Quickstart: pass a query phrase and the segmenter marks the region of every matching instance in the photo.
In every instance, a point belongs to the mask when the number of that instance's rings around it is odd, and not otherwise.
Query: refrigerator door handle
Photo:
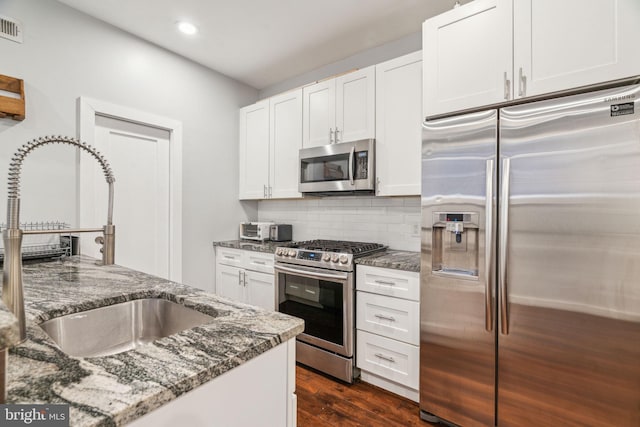
[[[502,186],[500,218],[499,241],[499,289],[501,332],[504,335],[508,335],[509,331],[507,294],[507,246],[509,203],[510,159],[505,157],[502,166]]]
[[[494,218],[493,209],[493,188],[494,162],[492,159],[486,161],[486,207],[485,214],[486,218],[485,233],[485,329],[489,332],[493,331],[492,289],[491,285],[493,257],[493,222]]]

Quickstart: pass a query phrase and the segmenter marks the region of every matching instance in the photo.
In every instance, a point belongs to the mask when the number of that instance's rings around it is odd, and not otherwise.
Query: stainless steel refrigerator
[[[581,426],[640,426],[640,85],[627,83],[616,87],[425,122],[423,126],[422,171],[421,318],[420,405],[422,419],[437,419],[463,426]]]

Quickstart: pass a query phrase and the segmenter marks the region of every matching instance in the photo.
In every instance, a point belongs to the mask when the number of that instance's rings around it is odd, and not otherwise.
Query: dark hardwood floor
[[[419,419],[419,404],[369,384],[359,381],[350,385],[331,378],[298,364],[296,368],[297,422],[297,427],[330,426],[394,427],[408,427],[412,426],[429,427],[434,425]]]

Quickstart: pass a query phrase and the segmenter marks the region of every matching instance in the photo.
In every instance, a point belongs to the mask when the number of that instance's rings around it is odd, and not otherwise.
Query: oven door
[[[278,311],[303,319],[305,323],[305,330],[296,339],[346,357],[353,357],[354,296],[353,273],[335,271],[316,268],[277,263],[275,267],[275,283],[278,294]]]

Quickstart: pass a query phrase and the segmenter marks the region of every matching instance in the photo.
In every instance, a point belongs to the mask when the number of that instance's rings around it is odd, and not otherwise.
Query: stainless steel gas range
[[[275,254],[275,283],[278,296],[278,311],[302,318],[305,322],[305,331],[297,337],[297,361],[342,380],[350,383],[359,375],[354,366],[354,344],[355,270],[354,259],[387,249],[383,244],[326,240],[313,240],[291,244],[286,247],[277,247]]]

